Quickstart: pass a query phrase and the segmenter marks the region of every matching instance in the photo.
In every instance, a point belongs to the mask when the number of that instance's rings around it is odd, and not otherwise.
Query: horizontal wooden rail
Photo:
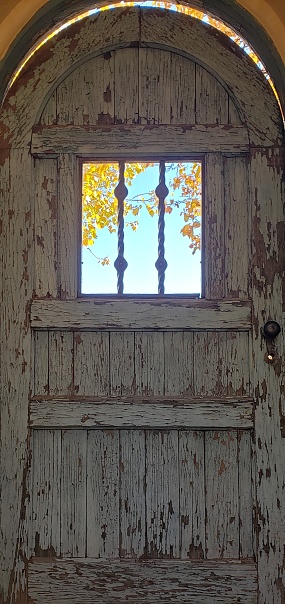
[[[65,603],[76,604],[81,601],[87,604],[98,602],[102,604],[133,602],[140,604],[156,604],[160,602],[170,604],[216,604],[220,603],[227,604],[257,604],[257,574],[256,565],[249,561],[241,563],[237,561],[194,562],[173,560],[138,562],[126,560],[112,561],[76,558],[72,559],[36,559],[30,563],[28,571],[29,601],[35,604],[61,604]]]
[[[97,127],[69,126],[59,127],[53,126],[37,127],[32,136],[31,153],[37,155],[55,154],[65,152],[86,156],[103,157],[110,155],[114,158],[114,148],[117,157],[131,157],[133,153],[139,158],[154,156],[161,157],[161,149],[164,156],[171,155],[171,157],[181,156],[213,151],[236,153],[247,152],[249,143],[247,129],[243,126],[235,126],[210,124],[212,125],[154,126],[123,126]]]
[[[145,428],[151,429],[155,428],[168,429],[180,428],[203,429],[249,429],[253,427],[253,401],[249,399],[201,400],[164,399],[152,401],[136,398],[131,399],[108,399],[97,401],[73,401],[49,399],[39,400],[32,400],[30,404],[30,427],[37,428]]]
[[[191,330],[230,330],[249,331],[251,327],[251,301],[214,301],[171,298],[135,299],[89,299],[65,300],[35,300],[31,307],[31,324],[34,329],[65,329],[70,330],[101,329],[116,330],[120,329]]]

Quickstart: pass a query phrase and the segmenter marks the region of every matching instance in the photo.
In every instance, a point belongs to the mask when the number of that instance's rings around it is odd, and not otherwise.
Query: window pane
[[[182,163],[166,163],[166,184],[169,190],[169,194],[166,201],[165,218],[165,255],[168,265],[165,275],[165,294],[182,293],[197,293],[201,296],[201,210],[202,196],[201,192],[202,176],[202,169],[201,162],[184,162]]]
[[[87,294],[113,294],[117,292],[117,275],[113,265],[117,255],[117,201],[114,195],[114,190],[118,183],[119,168],[118,163],[92,163],[83,165],[82,204],[83,204],[82,233],[81,278],[81,292]]]
[[[183,293],[200,295],[201,289],[201,162],[167,162],[165,166],[165,178],[169,193],[165,201],[165,257],[168,264],[165,273],[165,294]],[[119,181],[119,163],[95,163],[83,165],[83,228],[82,263],[82,293],[117,294],[117,274],[113,264],[118,255],[117,220],[117,210],[118,204],[114,191]],[[124,168],[124,179],[128,192],[124,201],[124,256],[128,264],[124,274],[124,294],[158,294],[158,274],[155,265],[158,255],[158,200],[155,194],[155,190],[159,183],[159,162],[127,162]]]

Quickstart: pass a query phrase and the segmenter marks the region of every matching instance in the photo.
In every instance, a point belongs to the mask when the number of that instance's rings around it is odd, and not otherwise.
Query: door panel
[[[154,430],[105,428],[100,429],[33,430],[33,497],[31,513],[32,523],[32,547],[34,556],[46,556],[106,558],[215,560],[253,558],[252,497],[251,435],[249,430]]]

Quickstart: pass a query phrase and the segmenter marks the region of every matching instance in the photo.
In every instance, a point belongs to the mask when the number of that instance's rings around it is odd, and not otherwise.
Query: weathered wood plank
[[[178,453],[178,433],[174,430],[160,432],[149,430],[146,434],[146,521],[147,525],[146,532],[146,556],[152,558],[179,558],[179,476]]]
[[[89,427],[106,427],[139,428],[143,427],[166,428],[172,427],[177,428],[189,427],[197,429],[202,428],[208,429],[214,426],[218,428],[249,428],[253,427],[252,406],[252,401],[230,398],[226,402],[208,398],[207,402],[197,398],[193,403],[186,399],[182,402],[178,399],[171,399],[167,403],[164,397],[154,402],[149,402],[148,398],[131,397],[130,399],[117,399],[93,402],[89,401],[76,402],[52,399],[48,400],[33,400],[30,404],[30,427]]]
[[[2,236],[1,247],[1,268],[0,291],[1,309],[0,332],[1,353],[0,357],[1,442],[0,462],[1,490],[0,531],[1,538],[0,575],[0,601],[9,602],[24,599],[26,591],[26,568],[22,553],[25,548],[26,536],[23,532],[26,510],[26,482],[29,453],[27,449],[28,435],[28,404],[31,386],[32,342],[29,321],[29,304],[32,297],[33,281],[33,220],[31,199],[32,159],[23,149],[10,150],[6,149],[1,161],[0,172],[0,220]]]
[[[174,53],[171,53],[170,76],[170,124],[195,124],[195,63],[192,61]]]
[[[248,158],[224,158],[225,218],[225,294],[227,298],[236,298],[247,299],[251,293],[249,286],[250,232],[249,191],[248,172],[247,168],[248,164]]]
[[[145,433],[141,430],[120,430],[120,495],[121,499],[120,504],[120,558],[141,558],[145,553],[145,528],[146,524],[145,509],[145,491],[146,469]]]
[[[284,197],[284,151],[276,148],[269,151],[265,149],[253,150],[251,158],[251,193],[253,217],[253,251],[252,256],[254,315],[253,357],[255,361],[252,374],[256,404],[255,419],[256,463],[256,532],[258,536],[259,592],[260,604],[283,604],[285,591],[284,547],[285,539],[285,502],[284,495],[285,473],[285,440],[282,433],[281,413],[284,402],[284,357],[285,353],[284,338],[281,334],[276,340],[277,353],[273,364],[266,363],[266,345],[260,330],[266,320],[272,319],[284,326],[283,298],[284,294],[284,213],[283,209]]]
[[[188,395],[194,394],[193,356],[193,333],[189,332],[164,332],[164,361],[165,369],[164,373],[165,389],[165,396]]]
[[[235,103],[229,96],[229,124],[234,125],[241,124],[241,118],[240,116],[241,112],[239,108],[238,108],[236,104],[236,100],[235,98]]]
[[[62,128],[56,127],[36,127],[33,132],[31,149],[32,155],[50,155],[60,153],[70,153],[94,156],[98,158],[114,155],[114,149],[116,149],[116,157],[134,154],[148,158],[152,156],[160,157],[162,148],[164,153],[174,157],[204,152],[234,152],[239,153],[248,151],[248,133],[244,126],[214,125],[200,125],[188,124],[182,127],[152,125],[140,126],[126,126],[122,137],[121,126],[95,127],[86,127],[74,126]]]
[[[150,396],[153,395],[155,396],[164,394],[164,357],[163,334],[162,332],[137,332],[135,335],[135,378],[136,382],[135,387],[136,391],[136,395]]]
[[[201,332],[194,333],[194,348],[193,352],[194,364],[193,370],[194,374],[194,394],[197,396],[251,396],[251,391],[249,373],[249,362],[250,354],[248,333],[231,331],[225,332]]]
[[[204,224],[205,245],[204,248],[204,279],[205,295],[206,299],[220,299],[224,297],[224,282],[225,278],[224,269],[224,258],[225,254],[224,239],[225,235],[224,212],[224,195],[223,172],[223,160],[220,153],[206,155],[205,173]]]
[[[87,441],[87,431],[74,430],[70,431],[67,430],[62,432],[61,484],[61,556],[84,557],[86,554],[86,503]]]
[[[221,365],[221,378],[228,396],[234,395],[241,396],[246,395],[250,397],[252,393],[250,375],[250,366],[249,359],[251,358],[251,354],[249,334],[244,332],[227,332],[225,335],[226,339],[224,348],[222,348],[222,355],[224,360]],[[220,334],[219,337],[221,343],[222,334]]]
[[[216,330],[220,329],[237,330],[251,330],[251,301],[215,301],[183,299],[175,298],[167,298],[139,299],[135,300],[127,299],[122,300],[82,299],[64,301],[52,300],[36,300],[32,302],[31,311],[31,326],[37,329],[55,328],[62,329],[106,329],[112,330],[123,329],[136,329],[189,330]]]
[[[110,332],[110,394],[113,396],[126,396],[135,393],[135,372],[134,345],[135,337],[133,332]]]
[[[48,100],[48,101],[44,108],[41,116],[39,120],[41,124],[46,125],[55,125],[57,122],[57,114],[56,103],[57,105],[56,91],[53,92],[53,93]]]
[[[196,19],[185,19],[185,15],[176,13],[173,15],[172,11],[165,11],[162,19],[160,11],[152,10],[142,12],[141,27],[141,42],[147,44],[151,44],[159,39],[161,43],[174,50],[178,49],[194,58],[210,72],[219,74],[219,80],[226,84],[232,95],[238,99],[238,103],[245,113],[251,139],[254,145],[263,144],[274,144],[276,139],[271,134],[270,122],[274,122],[274,128],[281,128],[281,116],[273,102],[273,96],[268,83],[253,63],[237,47],[233,42],[222,43],[217,33],[207,30],[207,25]],[[270,114],[266,109],[267,102],[272,107]],[[253,95],[255,100],[253,105]]]
[[[79,396],[106,396],[110,393],[109,376],[110,378],[109,359],[109,333],[105,332],[90,332],[80,333],[74,333],[74,392]]]
[[[248,431],[240,431],[238,434],[238,446],[239,494],[239,515],[240,551],[239,556],[241,559],[252,558],[254,553],[256,555],[255,547],[253,547],[253,510],[255,506],[255,493],[253,488],[252,473],[253,466],[252,451],[252,434]]]
[[[80,237],[80,227],[81,223],[78,200],[80,196],[79,183],[79,179],[77,171],[77,166],[75,158],[72,154],[65,153],[61,153],[59,159],[59,235],[58,248],[59,270],[59,281],[58,286],[61,299],[70,298],[76,298],[78,293],[78,253]]]
[[[58,212],[58,206],[57,159],[35,159],[35,208],[34,206],[35,220],[35,295],[41,297],[57,297],[57,246]]]
[[[170,124],[170,53],[159,49],[147,48],[139,48],[139,122],[142,124]]]
[[[31,555],[38,557],[45,557],[60,556],[61,552],[61,520],[60,516],[61,504],[60,488],[61,450],[61,430],[34,430],[32,437],[32,463],[31,467],[32,485],[32,491],[30,494],[32,501],[32,514],[30,530],[31,534]]]
[[[208,559],[227,558],[239,558],[239,510],[238,489],[239,485],[238,478],[237,437],[237,433],[228,431],[216,432],[209,431],[205,436],[205,475],[206,497],[206,554]]]
[[[204,432],[188,431],[181,431],[179,435],[180,507],[181,542],[180,547],[181,559],[187,558],[196,560],[205,558],[206,552],[205,527],[205,481]]]
[[[93,58],[76,69],[57,87],[57,125],[64,125],[71,124],[78,125],[97,125],[95,124],[107,125],[114,122],[114,53],[108,52],[100,56]]]
[[[199,562],[156,561],[139,563],[119,561],[77,560],[54,560],[50,562],[35,560],[29,564],[29,592],[30,604],[55,604],[64,604],[67,599],[69,604],[77,604],[82,601],[87,604],[93,604],[97,600],[103,604],[124,603],[128,600],[140,604],[157,604],[158,601],[167,604],[222,604],[257,604],[257,574],[256,565],[252,563],[226,562]]]
[[[49,392],[49,335],[48,331],[35,331],[34,336],[34,382],[33,395],[46,396]]]
[[[228,107],[229,97],[226,90],[216,78],[200,65],[196,63],[196,124],[228,124]]]
[[[87,556],[92,557],[105,558],[112,557],[118,558],[119,554],[119,435],[118,431],[99,431],[88,431],[87,475]]]
[[[122,49],[117,49],[114,54],[115,62],[115,72],[114,76],[115,80],[115,124],[132,124],[139,123],[139,79],[138,75],[139,53],[139,48],[126,48]]]
[[[219,337],[221,335],[217,332],[204,332],[194,333],[194,347],[193,351],[194,363],[193,371],[194,375],[194,392],[196,396],[218,396],[222,393],[224,396],[226,393],[221,381],[221,365],[224,361],[223,356],[223,351],[220,352],[219,347]]]
[[[67,395],[73,393],[73,333],[67,332],[55,331],[53,332],[49,332],[49,394],[54,396],[59,395]]]

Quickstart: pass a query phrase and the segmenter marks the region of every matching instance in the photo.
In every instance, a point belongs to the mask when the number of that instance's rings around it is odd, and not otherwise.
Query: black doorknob
[[[275,321],[269,321],[267,322],[266,322],[263,328],[263,334],[265,338],[269,339],[273,339],[279,335],[281,329],[279,324]]]

